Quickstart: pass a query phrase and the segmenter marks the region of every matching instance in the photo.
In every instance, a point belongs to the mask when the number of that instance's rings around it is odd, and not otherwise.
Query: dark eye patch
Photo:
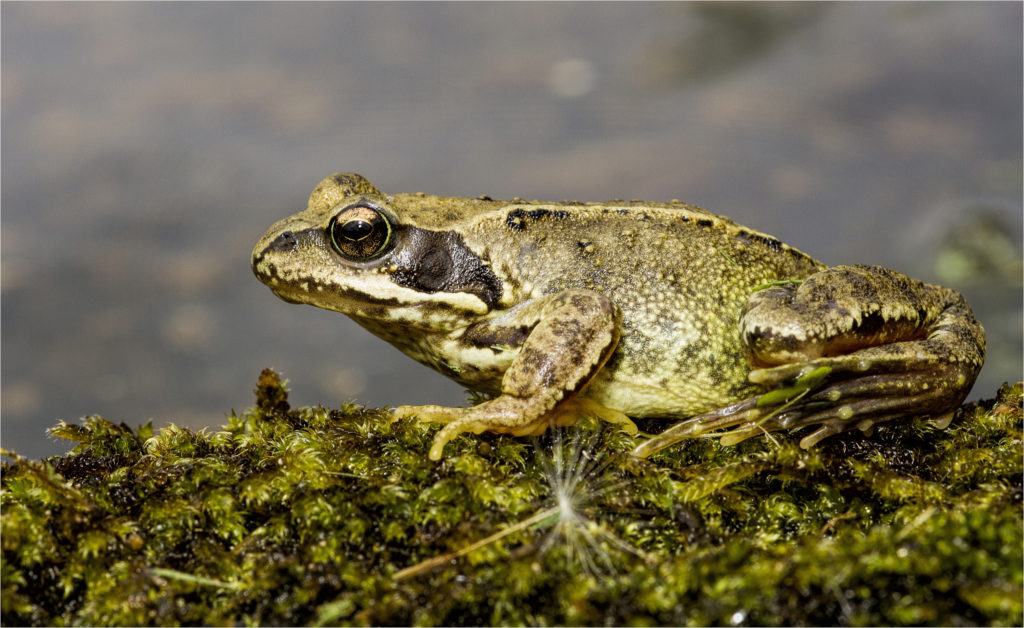
[[[476,295],[489,306],[495,306],[503,293],[501,282],[488,265],[467,248],[460,235],[452,231],[438,232],[411,227],[401,227],[402,244],[390,260],[398,269],[390,274],[392,281],[399,285],[426,293],[447,292],[463,292]]]

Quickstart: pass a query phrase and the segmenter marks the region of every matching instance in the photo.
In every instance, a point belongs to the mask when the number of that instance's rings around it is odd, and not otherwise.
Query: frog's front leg
[[[766,386],[769,392],[683,422],[636,448],[635,454],[645,456],[683,439],[733,427],[721,437],[723,444],[732,444],[762,432],[816,425],[820,428],[801,439],[801,446],[810,447],[824,438],[856,427],[867,433],[875,424],[907,415],[944,415],[946,422],[968,393],[982,365],[985,351],[985,333],[961,295],[940,286],[928,285],[883,267],[860,265],[829,268],[801,281],[752,292],[740,327],[753,367],[749,381]]]
[[[444,445],[460,433],[490,431],[522,435],[540,433],[551,423],[566,420],[565,413],[558,413],[592,378],[606,362],[616,346],[620,335],[621,313],[612,301],[598,293],[582,290],[569,290],[535,300],[509,315],[479,324],[490,327],[475,329],[468,333],[484,336],[491,332],[513,328],[528,332],[517,354],[503,375],[500,396],[470,408],[454,408],[438,406],[402,406],[395,409],[394,418],[414,417],[424,420],[448,423],[436,434],[429,456],[433,460],[440,459]]]

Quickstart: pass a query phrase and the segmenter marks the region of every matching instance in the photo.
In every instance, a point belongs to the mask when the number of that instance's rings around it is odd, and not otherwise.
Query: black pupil
[[[353,241],[358,241],[370,235],[374,229],[373,225],[366,221],[362,220],[351,220],[341,226],[341,231],[344,238]]]

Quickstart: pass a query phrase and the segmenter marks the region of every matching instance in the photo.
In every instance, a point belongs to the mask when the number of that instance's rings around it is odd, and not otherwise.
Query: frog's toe
[[[406,418],[410,418],[421,421],[447,424],[435,435],[429,454],[429,458],[436,461],[440,459],[445,445],[460,434],[466,432],[473,432],[478,434],[489,429],[496,429],[501,427],[500,420],[481,411],[480,406],[465,408],[461,407],[429,406],[400,406],[392,410],[392,421]]]
[[[762,408],[758,408],[756,404],[758,397],[752,397],[715,411],[693,417],[679,423],[638,445],[632,452],[635,456],[646,457],[683,440],[717,433],[736,426],[751,425],[766,413]]]
[[[859,398],[835,395],[840,386],[834,386],[791,405],[774,408],[766,407],[760,408],[762,416],[739,424],[733,423],[735,428],[721,435],[722,445],[732,445],[753,436],[767,432],[782,430],[794,430],[806,427],[819,426],[817,430],[803,437],[800,442],[801,448],[809,448],[828,437],[853,429],[858,429],[868,435],[876,424],[917,413],[919,409],[929,407],[942,396],[941,391],[928,391],[913,395],[897,394],[890,397],[879,396]],[[832,399],[843,399],[846,403],[837,403]]]
[[[799,441],[802,448],[809,448],[830,436],[854,429],[869,433],[876,424],[911,415],[935,414],[947,411],[962,400],[962,392],[946,383],[956,381],[959,375],[954,367],[946,371],[893,372],[864,374],[855,362],[847,360],[826,367],[822,364],[789,365],[760,371],[771,375],[771,380],[782,382],[780,386],[762,395],[746,399],[730,406],[683,421],[636,448],[633,452],[639,456],[647,456],[684,439],[706,436],[720,436],[722,445],[733,445],[751,437],[774,431],[819,427]],[[779,372],[801,374],[795,381],[773,380]],[[948,426],[948,414],[942,417]]]
[[[436,461],[440,460],[443,454],[443,450],[446,444],[464,432],[471,432],[479,434],[492,427],[487,422],[471,416],[467,416],[449,423],[435,434],[428,456],[430,460]]]

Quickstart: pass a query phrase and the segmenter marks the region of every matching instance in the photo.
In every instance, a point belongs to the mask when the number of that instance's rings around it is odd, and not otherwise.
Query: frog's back
[[[633,416],[687,416],[723,405],[752,389],[745,377],[750,368],[737,329],[748,295],[758,286],[777,281],[803,278],[823,268],[819,262],[777,240],[694,206],[678,203],[611,202],[607,203],[510,203],[492,211],[480,213],[466,233],[487,256],[494,270],[510,284],[509,303],[571,289],[595,290],[611,298],[623,312],[622,334],[617,351],[588,388],[588,395],[615,407],[631,407]],[[505,230],[505,237],[493,238],[497,229]]]

